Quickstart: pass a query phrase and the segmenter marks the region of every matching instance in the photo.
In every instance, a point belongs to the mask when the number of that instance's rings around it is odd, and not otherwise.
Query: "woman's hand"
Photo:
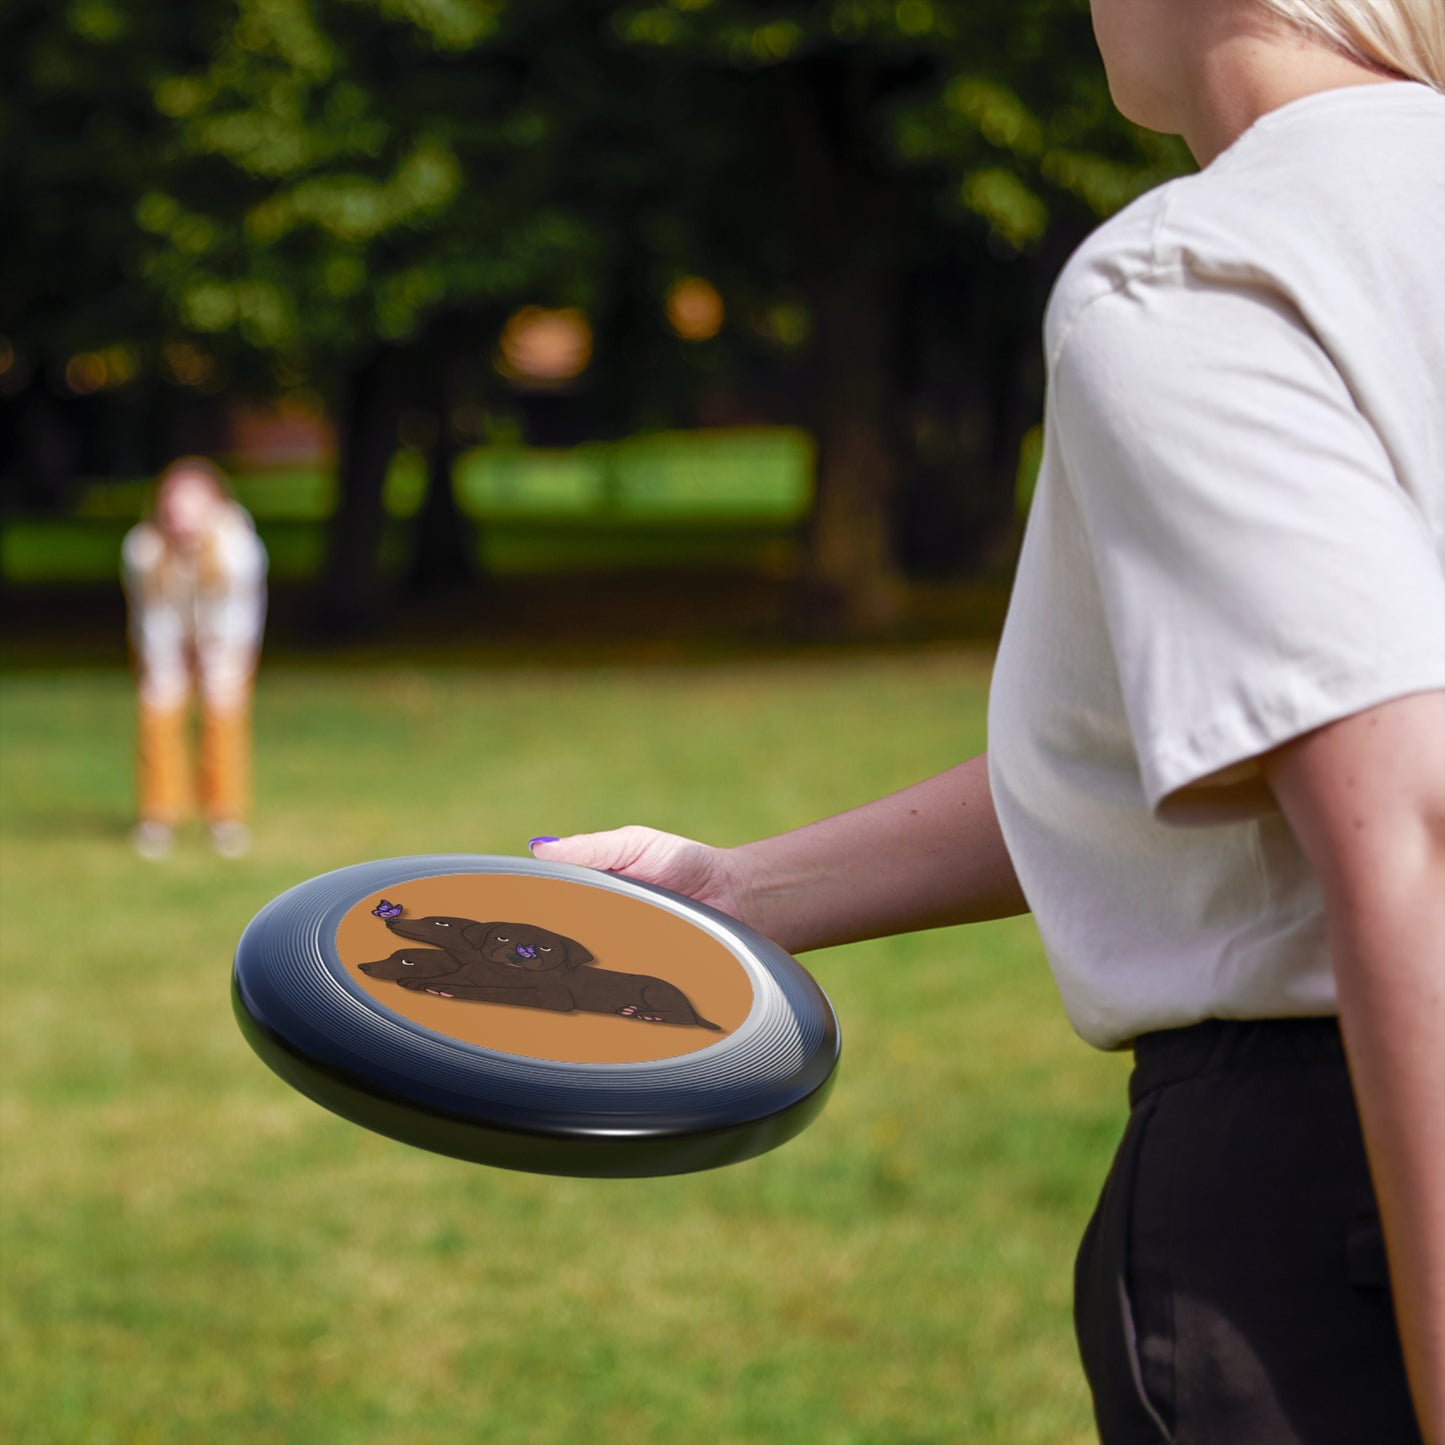
[[[533,840],[533,853],[541,860],[572,863],[622,874],[679,892],[731,915],[793,953],[897,933],[1003,917],[1027,911],[992,805],[984,754],[942,774],[852,810],[781,835],[725,849],[637,826],[555,840]]]
[[[683,894],[753,926],[759,926],[750,916],[749,891],[743,869],[731,852],[682,837],[635,824],[608,831],[580,834],[553,840],[533,839],[531,851],[540,860],[573,864],[621,874]]]

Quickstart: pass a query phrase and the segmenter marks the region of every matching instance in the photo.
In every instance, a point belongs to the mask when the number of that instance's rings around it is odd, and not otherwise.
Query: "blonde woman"
[[[252,684],[264,623],[266,554],[248,514],[234,499],[223,474],[209,461],[192,457],[172,463],[159,480],[152,515],[127,533],[121,554],[129,611],[129,632],[138,685],[137,776],[140,818],[132,839],[141,856],[155,860],[169,853],[176,827],[190,810],[196,791],[216,851],[226,857],[241,857],[249,847],[247,816],[250,779],[250,711]],[[188,740],[192,697],[198,691],[200,702],[200,789],[193,788]]]
[[[1445,9],[1438,0],[1094,0],[1094,24],[1117,105],[1140,125],[1183,135],[1203,168],[1142,198],[1087,240],[1060,277],[1047,314],[1046,455],[994,677],[988,754],[893,796],[780,837],[723,850],[639,828],[534,843],[537,856],[630,873],[717,904],[795,950],[1033,910],[1072,1023],[1090,1044],[1135,1052],[1130,1122],[1077,1260],[1075,1321],[1103,1441],[1250,1445],[1445,1445],[1445,94]]]

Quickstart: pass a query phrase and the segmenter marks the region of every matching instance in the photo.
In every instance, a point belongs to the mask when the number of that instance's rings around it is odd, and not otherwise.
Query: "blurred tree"
[[[218,9],[203,64],[157,84],[154,102],[172,123],[175,148],[171,175],[141,198],[135,216],[152,239],[142,271],[186,326],[223,346],[237,343],[270,356],[281,381],[320,387],[339,415],[340,490],[321,587],[321,622],[331,633],[365,630],[380,614],[381,491],[403,414],[428,413],[430,486],[418,520],[412,580],[434,587],[463,570],[471,554],[450,485],[455,375],[462,362],[486,349],[509,308],[542,295],[591,306],[604,242],[567,203],[567,157],[530,52],[544,56],[549,4],[510,7],[487,0],[317,0],[239,0]]]
[[[634,47],[687,55],[738,75],[744,104],[719,119],[731,145],[751,159],[744,183],[705,188],[699,241],[726,236],[727,253],[710,257],[713,270],[799,298],[819,458],[817,500],[811,523],[811,573],[853,627],[886,626],[897,610],[900,551],[939,571],[1009,520],[1019,445],[1042,401],[1036,337],[1048,284],[1066,253],[1092,222],[1189,163],[1181,147],[1128,126],[1114,113],[1091,36],[1087,0],[639,0],[616,8],[613,25]],[[673,132],[695,135],[707,120],[696,115]]]
[[[3,146],[17,183],[7,191],[5,331],[39,354],[133,335],[150,355],[199,356],[232,378],[318,391],[339,415],[341,492],[322,589],[324,619],[337,631],[369,626],[380,611],[381,488],[403,416],[425,415],[431,486],[418,520],[411,579],[436,585],[470,556],[448,480],[458,402],[473,418],[503,400],[491,350],[507,316],[525,303],[578,308],[593,320],[594,364],[571,390],[526,404],[530,418],[571,409],[598,433],[674,421],[747,376],[770,378],[769,415],[810,425],[819,440],[818,494],[810,531],[811,579],[847,626],[885,626],[895,612],[901,561],[944,569],[1007,519],[1019,438],[1038,413],[1036,328],[1048,280],[1069,243],[1095,218],[1179,167],[1180,151],[1115,119],[1088,32],[1086,0],[217,0],[142,15],[111,0],[74,0],[58,9],[12,0]],[[706,276],[720,293],[729,323],[703,344],[682,343],[664,321],[662,295],[686,276]]]
[[[697,189],[696,157],[667,127],[686,116],[696,130],[719,81],[627,46],[613,31],[610,5],[589,0],[241,0],[221,8],[202,65],[156,84],[155,104],[172,122],[171,171],[137,203],[137,221],[152,239],[141,269],[184,326],[222,350],[237,346],[269,355],[280,378],[322,387],[340,417],[340,493],[321,590],[323,625],[340,633],[370,627],[380,610],[381,488],[403,413],[430,412],[429,485],[409,574],[414,584],[435,586],[469,557],[448,479],[455,400],[475,414],[506,389],[489,356],[507,314],[530,302],[577,309],[594,316],[600,343],[592,372],[575,388],[528,394],[523,420],[555,429],[566,409],[587,411],[590,431],[617,432],[654,413],[662,342],[660,251],[673,256],[689,209],[673,195]],[[708,128],[712,176],[725,146]]]
[[[152,183],[165,151],[167,126],[151,104],[151,87],[160,77],[193,62],[199,53],[188,29],[162,8],[143,9],[95,0],[52,6],[37,0],[13,0],[0,11],[0,395],[5,482],[28,508],[56,509],[64,505],[67,484],[86,456],[76,412],[99,395],[127,408],[161,402],[128,384],[155,368],[169,322],[163,298],[135,284],[140,239],[132,217],[135,196]],[[153,415],[138,422],[143,431],[157,425]]]

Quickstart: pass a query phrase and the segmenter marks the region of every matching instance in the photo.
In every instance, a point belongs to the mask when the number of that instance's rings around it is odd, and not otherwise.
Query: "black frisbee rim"
[[[242,1034],[264,1063],[301,1093],[343,1118],[391,1138],[445,1155],[496,1167],[579,1177],[638,1177],[691,1172],[754,1158],[794,1137],[820,1114],[833,1085],[841,1046],[836,1015],[822,990],[805,970],[772,942],[719,911],[653,885],[569,865],[488,855],[416,855],[353,865],[309,880],[282,894],[256,916],[238,944],[232,976],[232,1005]],[[754,1009],[730,1038],[688,1055],[641,1064],[578,1064],[506,1054],[438,1035],[380,1006],[345,971],[334,951],[335,924],[357,901],[379,890],[426,878],[467,873],[549,877],[629,895],[684,917],[722,942],[754,981]]]

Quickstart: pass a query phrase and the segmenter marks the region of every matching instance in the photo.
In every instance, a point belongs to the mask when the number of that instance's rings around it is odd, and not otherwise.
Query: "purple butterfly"
[[[390,902],[383,898],[377,907],[371,910],[374,915],[385,920],[399,917],[403,911],[403,906],[399,904]]]

